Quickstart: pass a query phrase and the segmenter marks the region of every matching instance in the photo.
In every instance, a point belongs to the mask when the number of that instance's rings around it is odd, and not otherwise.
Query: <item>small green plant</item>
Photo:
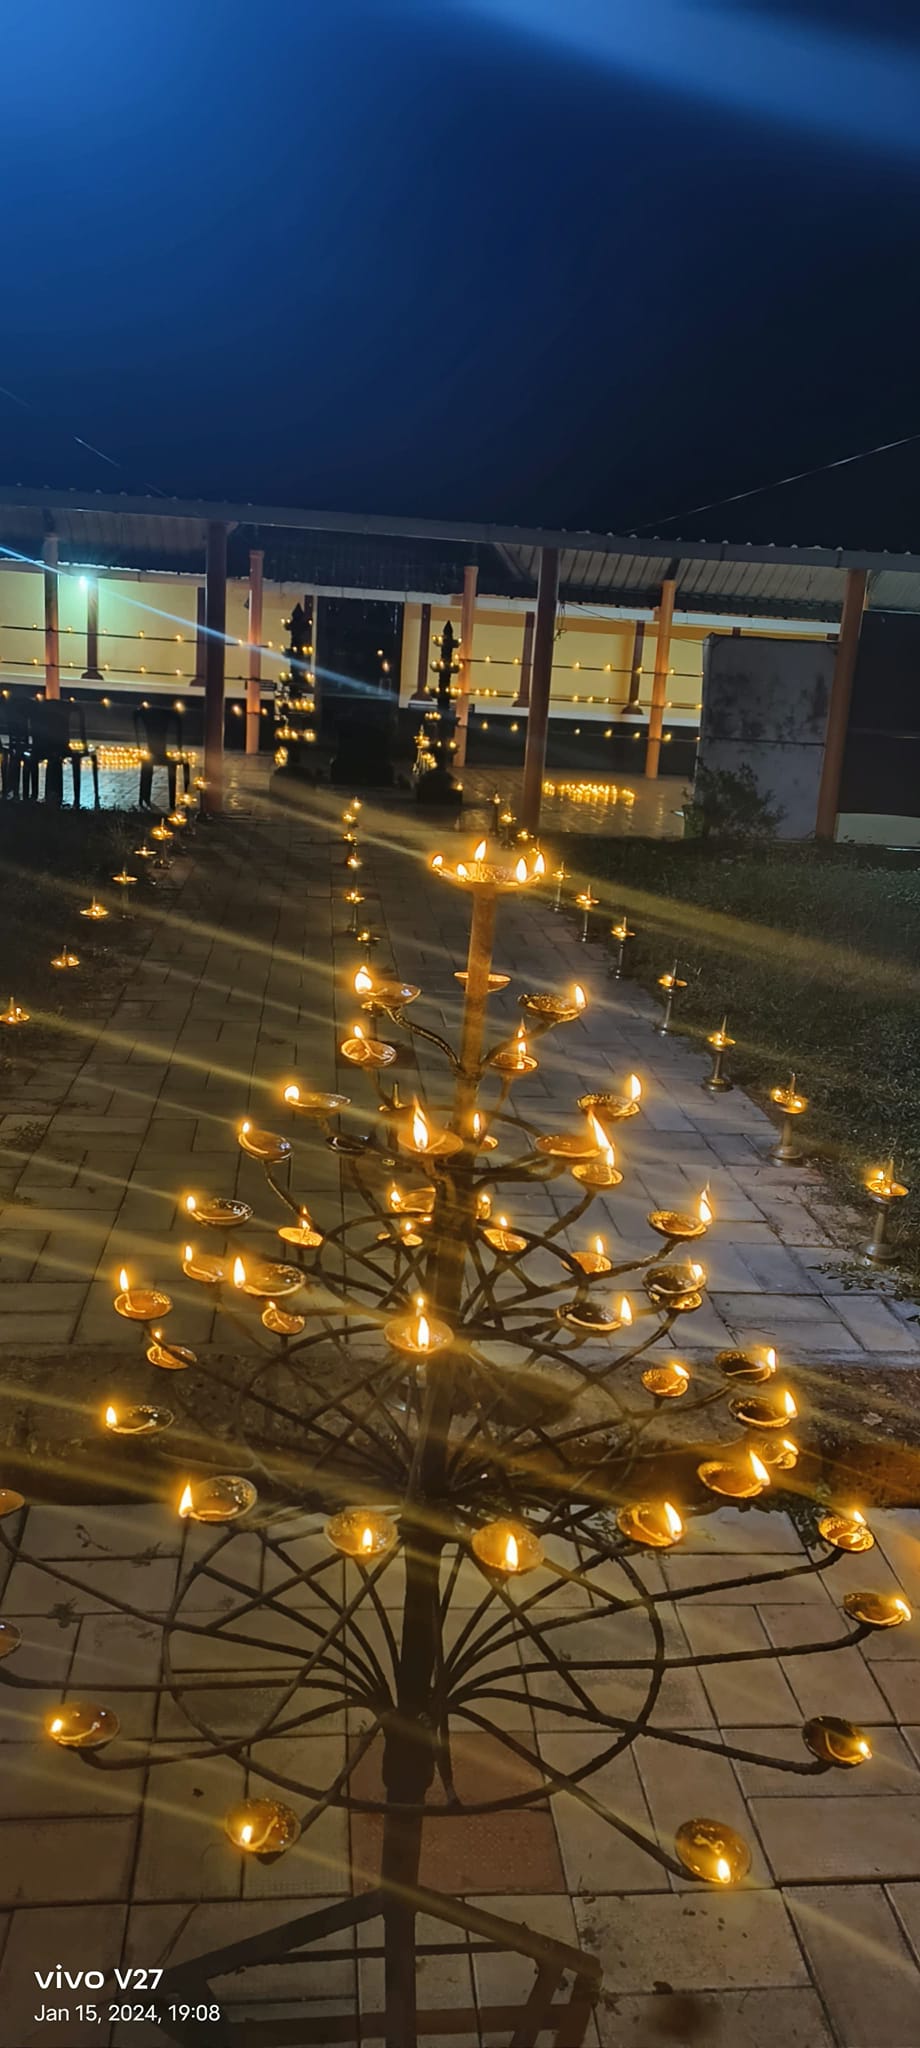
[[[775,836],[784,811],[759,790],[751,768],[746,765],[738,770],[710,770],[701,762],[697,767],[693,789],[687,792],[683,813],[686,836],[701,839],[716,838],[735,841]]]

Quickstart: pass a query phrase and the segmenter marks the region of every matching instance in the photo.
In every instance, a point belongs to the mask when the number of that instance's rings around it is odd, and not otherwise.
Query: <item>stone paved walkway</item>
[[[673,1882],[630,1844],[561,1802],[534,1827],[471,1835],[445,1881],[534,1926],[595,1948],[607,1972],[593,2048],[700,2042],[707,2048],[918,2048],[920,2029],[920,1637],[911,1626],[831,1657],[790,1657],[762,1667],[683,1673],[668,1708],[673,1724],[797,1755],[807,1714],[838,1711],[867,1727],[876,1759],[865,1771],[801,1781],[640,1741],[596,1787],[635,1825],[668,1833],[691,1806],[735,1821],[755,1847],[751,1886],[717,1898]],[[43,1139],[27,1166],[5,1163],[0,1241],[0,1344],[25,1348],[108,1347],[116,1364],[125,1334],[111,1311],[112,1279],[122,1262],[168,1283],[176,1301],[174,1334],[200,1346],[213,1336],[208,1302],[178,1274],[179,1204],[188,1188],[253,1196],[253,1172],[235,1147],[235,1125],[247,1108],[278,1129],[280,1085],[292,1075],[371,1101],[334,1051],[354,1013],[333,806],[317,799],[300,812],[238,819],[186,870],[176,902],[101,1039],[45,1066],[7,1115],[46,1119]],[[47,1680],[47,1694],[19,1695],[0,1685],[0,2047],[147,2048],[156,2028],[97,2025],[70,2020],[39,2025],[34,1969],[101,1967],[190,1955],[362,1881],[374,1844],[337,1814],[278,1866],[243,1870],[222,1844],[219,1820],[242,1780],[231,1762],[171,1765],[147,1785],[140,1770],[110,1783],[34,1737],[37,1718],[64,1690],[104,1692],[135,1734],[147,1732],[150,1710],[121,1684],[159,1671],[160,1629],[183,1547],[195,1540],[166,1507],[30,1510],[26,1543],[60,1578],[17,1564],[4,1587],[0,1609],[26,1636],[15,1666]],[[585,983],[592,1001],[583,1021],[549,1040],[538,1071],[516,1095],[523,1112],[569,1122],[578,1092],[641,1072],[646,1113],[622,1132],[623,1182],[599,1223],[640,1255],[647,1250],[646,1212],[711,1187],[717,1217],[705,1243],[708,1302],[679,1332],[688,1355],[747,1340],[775,1342],[806,1402],[810,1363],[915,1363],[920,1343],[908,1309],[868,1289],[844,1293],[839,1274],[853,1236],[814,1172],[769,1164],[770,1125],[739,1091],[715,1101],[699,1088],[705,1063],[678,1039],[660,1040],[648,998],[605,977],[603,960],[545,905],[522,897],[503,912],[495,961],[516,977],[495,1016],[516,1019],[514,989]],[[868,1563],[845,1561],[827,1581],[798,1581],[667,1608],[668,1624],[691,1653],[743,1642],[791,1647],[839,1630],[839,1598],[851,1585],[898,1585],[920,1606],[920,1514],[872,1514],[880,1545]],[[405,853],[407,833],[430,848],[433,836],[388,809],[363,814],[365,911],[404,976],[426,990],[425,1022],[455,1031],[466,905]],[[721,1576],[726,1556],[764,1570],[800,1551],[795,1529],[778,1514],[727,1512],[707,1520],[663,1567],[667,1587]],[[298,1966],[286,1976],[287,1995],[331,2016],[377,2001],[376,1967],[346,1942],[322,1984]],[[506,1961],[458,1958],[425,1991],[442,2005],[517,1995],[517,1974]],[[341,1203],[333,1160],[295,1130],[298,1185],[328,1227]],[[549,1760],[570,1764],[591,1740],[528,1699],[523,1682],[519,1721]],[[317,1772],[334,1773],[347,1729],[315,1736]],[[276,1983],[248,1980],[246,2009],[279,2011]],[[526,1220],[553,1217],[562,1198],[549,1189],[528,1193]],[[149,1621],[105,1615],[106,1588],[116,1586]],[[441,1074],[423,1059],[418,1084],[433,1101]]]

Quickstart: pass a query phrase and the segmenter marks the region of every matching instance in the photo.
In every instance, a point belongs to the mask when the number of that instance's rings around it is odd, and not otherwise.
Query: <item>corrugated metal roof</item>
[[[653,606],[663,577],[676,573],[679,605],[752,616],[837,617],[848,567],[868,569],[870,608],[920,612],[920,556],[876,554],[847,549],[698,542],[591,533],[563,533],[393,516],[325,513],[293,508],[0,487],[0,546],[38,561],[45,532],[57,532],[62,563],[128,569],[201,572],[209,520],[230,526],[229,563],[231,575],[246,574],[249,547],[264,547],[266,576],[278,580],[363,589],[408,590],[452,597],[462,588],[464,564],[477,561],[482,594],[530,599],[535,592],[541,547],[552,546],[560,550],[560,595],[568,603]]]

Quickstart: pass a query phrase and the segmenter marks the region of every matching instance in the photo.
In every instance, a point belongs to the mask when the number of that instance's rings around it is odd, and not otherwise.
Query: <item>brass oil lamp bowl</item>
[[[588,1093],[579,1097],[577,1105],[587,1116],[592,1117],[602,1124],[624,1120],[638,1114],[641,1108],[642,1082],[635,1073],[628,1077],[623,1096],[608,1091]]]
[[[777,1163],[794,1164],[800,1163],[803,1156],[796,1137],[796,1120],[808,1111],[809,1099],[796,1090],[796,1076],[792,1072],[788,1084],[770,1089],[770,1099],[782,1113],[782,1122],[779,1140],[771,1155]]]
[[[712,1220],[713,1214],[707,1187],[700,1195],[695,1213],[667,1210],[658,1210],[650,1213],[647,1220],[651,1228],[671,1242],[692,1241],[703,1236]]]
[[[759,1355],[739,1350],[724,1350],[717,1353],[714,1362],[716,1368],[729,1380],[751,1384],[760,1384],[771,1378],[776,1371],[777,1361],[775,1349],[767,1346]]]
[[[658,985],[665,993],[665,1008],[661,1022],[654,1027],[658,1035],[663,1036],[669,1035],[671,1030],[675,1004],[681,991],[687,987],[687,982],[679,976],[679,964],[676,959],[671,969],[666,973],[658,977]]]
[[[726,1092],[732,1089],[733,1083],[725,1074],[723,1070],[724,1061],[728,1052],[733,1048],[736,1042],[727,1032],[727,1014],[717,1030],[707,1035],[707,1043],[711,1051],[713,1060],[711,1072],[700,1085],[710,1093]]]
[[[584,889],[575,898],[575,904],[582,914],[579,938],[582,944],[587,943],[591,913],[598,907],[600,899],[594,895],[592,886],[589,882]]]
[[[896,1178],[893,1157],[885,1166],[872,1169],[865,1177],[865,1191],[871,1201],[876,1205],[877,1213],[872,1237],[864,1247],[863,1256],[866,1263],[873,1265],[885,1265],[898,1255],[888,1240],[888,1227],[890,1215],[908,1194],[908,1188]]]
[[[625,912],[618,921],[611,925],[610,934],[612,948],[608,974],[616,980],[625,979],[625,964],[627,945],[637,935],[629,926]]]
[[[696,1262],[684,1264],[654,1266],[647,1269],[643,1278],[645,1291],[653,1305],[667,1309],[671,1313],[689,1312],[699,1307],[702,1300],[702,1286],[705,1278],[704,1269]]]

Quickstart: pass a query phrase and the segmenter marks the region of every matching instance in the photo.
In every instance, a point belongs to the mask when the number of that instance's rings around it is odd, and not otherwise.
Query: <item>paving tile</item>
[[[759,1653],[747,1661],[708,1662],[700,1666],[700,1676],[717,1722],[721,1723],[773,1726],[787,1725],[798,1718],[797,1703],[770,1648],[769,1638],[756,1611],[738,1605],[697,1607],[687,1601],[682,1611],[682,1619],[694,1656],[731,1659],[738,1651]]]
[[[227,1810],[244,1796],[244,1774],[241,1766],[222,1757],[193,1762],[166,1762],[153,1770],[145,1802],[133,1893],[137,1901],[153,1899],[193,1900],[240,1896],[242,1881],[241,1859],[224,1834],[223,1823]]]
[[[714,1894],[707,1892],[602,1897],[574,1902],[580,1942],[601,1959],[607,1992],[616,1999],[623,1993],[648,1993],[664,1982],[677,1992],[806,1985],[807,1973],[793,1926],[779,1892],[754,1890]]]
[[[792,1889],[785,1895],[816,1982],[842,2048],[914,2048],[918,2038],[917,2020],[920,2009],[920,1974],[911,1956],[895,1914],[881,1886],[840,1884]]]
[[[64,1904],[123,1899],[127,1893],[133,1859],[137,1823],[129,1817],[96,1816],[75,1818],[8,1820],[0,1822],[0,1904],[7,1906],[33,1906],[48,1903]]]
[[[872,1749],[871,1763],[854,1769],[832,1768],[810,1777],[770,1767],[770,1763],[736,1762],[734,1770],[747,1797],[782,1798],[851,1798],[855,1795],[880,1799],[888,1795],[920,1796],[920,1766],[907,1734],[888,1724],[860,1723]],[[802,1722],[791,1728],[724,1728],[725,1743],[810,1770],[816,1762],[802,1739]]]
[[[741,1992],[661,1992],[647,1996],[618,1996],[604,1992],[597,2014],[601,2048],[652,2048],[652,2044],[674,2044],[674,2048],[699,2042],[703,2048],[783,2048],[835,2048],[819,1997],[809,1988],[761,1990],[747,1989]]]
[[[35,1970],[46,1973],[60,1965],[74,1973],[91,1968],[109,1971],[120,1956],[126,1909],[119,1903],[55,1906],[35,1904],[30,1910],[18,1910],[11,1918],[0,1971],[0,2011],[4,2048],[99,2048],[105,2040],[105,2030],[89,2022],[79,2023],[75,2011],[62,2023],[36,2022],[34,2016],[51,1997],[70,2007],[80,1999],[80,1992],[45,1993],[36,1985]]]

